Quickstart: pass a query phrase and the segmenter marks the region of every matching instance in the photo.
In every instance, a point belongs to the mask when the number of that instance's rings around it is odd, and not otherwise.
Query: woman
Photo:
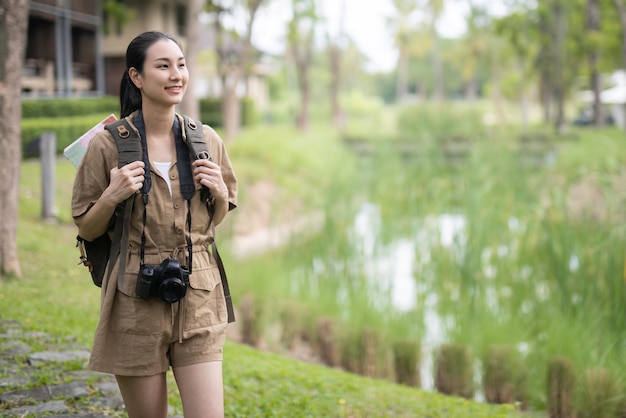
[[[181,396],[185,417],[223,417],[222,351],[227,323],[225,299],[215,258],[210,254],[214,228],[236,204],[237,182],[222,140],[210,127],[203,125],[202,131],[212,159],[197,159],[186,166],[193,178],[192,197],[186,200],[181,192],[183,164],[178,160],[176,143],[183,140],[182,118],[175,113],[175,106],[181,102],[187,86],[189,75],[181,48],[173,38],[161,32],[147,32],[138,36],[129,44],[126,55],[126,68],[120,87],[121,117],[126,119],[144,141],[144,161],[135,161],[119,169],[117,148],[113,136],[105,130],[92,139],[77,172],[72,199],[72,214],[81,237],[89,241],[111,231],[116,206],[134,195],[126,254],[121,254],[112,271],[102,284],[101,311],[90,362],[90,369],[115,375],[130,418],[145,417],[167,417],[166,373],[171,366]],[[181,300],[168,301],[153,295],[138,295],[138,275],[150,279],[145,266],[155,267],[172,260],[181,266],[181,279],[189,281]],[[209,188],[210,203],[202,199],[201,187]],[[124,267],[118,279],[121,258]],[[143,183],[151,183],[148,193]]]

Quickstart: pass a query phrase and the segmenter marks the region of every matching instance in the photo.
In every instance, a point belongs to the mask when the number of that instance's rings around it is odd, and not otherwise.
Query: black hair
[[[126,68],[122,77],[120,88],[120,117],[123,118],[129,115],[133,112],[141,108],[142,104],[141,93],[129,77],[129,69],[133,67],[140,73],[143,72],[147,49],[158,41],[165,40],[170,40],[181,46],[172,36],[162,32],[150,31],[141,34],[134,38],[128,46],[126,53]]]

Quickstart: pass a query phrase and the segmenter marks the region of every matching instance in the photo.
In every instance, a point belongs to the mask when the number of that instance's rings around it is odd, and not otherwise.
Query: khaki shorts
[[[128,376],[148,376],[165,372],[171,367],[180,367],[198,363],[222,360],[227,322],[227,311],[221,283],[210,291],[193,289],[189,287],[186,295],[181,301],[171,304],[157,298],[143,299],[131,297],[117,291],[109,324],[108,347],[104,349],[108,364],[95,366],[100,369],[108,369],[109,373]]]

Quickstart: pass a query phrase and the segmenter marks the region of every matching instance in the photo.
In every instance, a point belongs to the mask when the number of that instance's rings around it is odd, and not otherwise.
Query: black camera
[[[141,265],[136,288],[136,295],[141,298],[158,297],[167,302],[173,303],[181,299],[186,295],[187,287],[189,283],[189,271],[180,265],[176,259],[171,258],[167,258],[158,265]]]

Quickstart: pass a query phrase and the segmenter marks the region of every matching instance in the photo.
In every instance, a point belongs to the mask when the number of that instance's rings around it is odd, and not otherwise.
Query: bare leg
[[[167,397],[166,376],[164,372],[163,374],[143,377],[125,376],[115,375],[121,392],[129,418],[167,418]]]
[[[178,386],[183,405],[184,414],[185,418],[224,418],[224,399],[222,372],[222,361],[214,361],[195,364],[188,366],[173,368],[174,375]]]

